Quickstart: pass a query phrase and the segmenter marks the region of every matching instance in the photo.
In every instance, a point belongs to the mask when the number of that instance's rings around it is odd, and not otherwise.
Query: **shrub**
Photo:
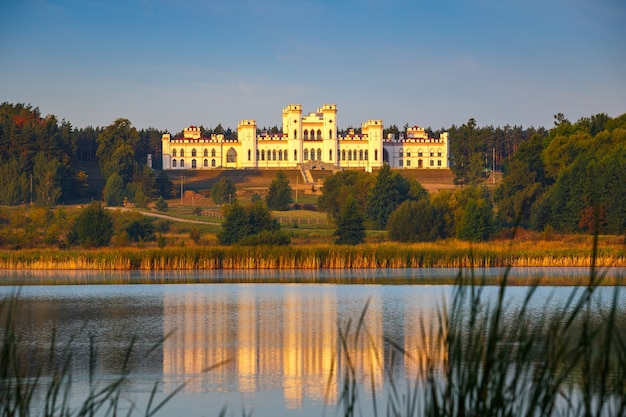
[[[333,235],[337,236],[336,243],[339,244],[346,244],[355,245],[364,242],[365,238],[364,216],[359,212],[356,199],[350,198],[345,208],[340,214],[336,222],[337,224],[337,228]]]
[[[70,243],[76,243],[86,247],[100,247],[108,245],[113,234],[113,220],[110,214],[101,204],[94,201],[82,210],[76,219],[68,237]]]
[[[156,210],[161,211],[167,211],[168,207],[168,204],[162,196],[159,196],[155,202],[155,206]]]
[[[152,218],[144,217],[137,220],[133,220],[125,229],[126,233],[127,233],[130,240],[135,242],[142,241],[142,242],[155,240],[155,228],[154,221]]]

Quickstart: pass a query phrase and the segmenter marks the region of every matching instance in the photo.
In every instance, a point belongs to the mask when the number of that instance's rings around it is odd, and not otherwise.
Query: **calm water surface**
[[[413,280],[413,285],[398,285],[265,283],[277,272],[214,273],[216,283],[131,285],[42,285],[21,287],[18,325],[35,359],[37,348],[47,348],[54,332],[57,336],[57,344],[62,350],[71,337],[75,337],[71,348],[76,359],[75,385],[79,390],[86,385],[90,337],[98,349],[97,373],[105,378],[114,377],[122,362],[131,338],[136,337],[136,355],[132,357],[133,374],[125,391],[131,400],[143,405],[156,381],[161,398],[185,382],[185,387],[162,411],[159,415],[217,416],[224,405],[228,406],[227,415],[242,416],[242,410],[253,411],[253,416],[318,416],[335,414],[341,387],[336,372],[338,360],[339,330],[357,322],[368,304],[364,320],[368,340],[356,345],[353,360],[358,372],[372,382],[362,391],[369,397],[372,387],[381,395],[389,388],[385,372],[390,372],[401,387],[406,378],[413,380],[417,372],[417,361],[401,355],[392,355],[392,347],[384,341],[391,340],[416,359],[423,354],[424,344],[419,331],[420,320],[436,323],[437,311],[452,294],[452,285],[419,285],[420,278],[444,275],[442,270],[342,272],[350,283],[371,273],[390,278],[405,276]],[[574,289],[567,287],[541,287],[534,298],[533,308],[541,309],[561,306]],[[0,272],[4,279],[41,280],[41,273]],[[280,272],[284,280],[314,275],[323,280],[325,273],[318,271]],[[527,287],[510,287],[508,301],[512,307],[527,294]],[[608,303],[613,288],[601,288],[597,303]],[[0,295],[15,293],[17,286],[0,286]],[[190,278],[194,275],[167,273],[167,279]],[[237,276],[242,281],[256,280],[262,283],[235,283]],[[55,272],[45,276],[66,276],[73,273]],[[498,288],[488,287],[486,292],[494,297]],[[165,337],[165,341],[156,350],[151,347]],[[626,299],[622,294],[620,303],[626,306]],[[208,272],[193,273],[205,278]],[[226,362],[210,371],[205,369]]]

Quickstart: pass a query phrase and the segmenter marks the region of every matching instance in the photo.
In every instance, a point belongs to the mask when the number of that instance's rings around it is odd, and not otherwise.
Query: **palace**
[[[397,139],[393,134],[383,137],[383,120],[369,120],[361,124],[361,132],[357,134],[352,128],[346,135],[339,135],[337,125],[337,105],[327,104],[303,117],[301,105],[291,104],[282,110],[282,133],[272,134],[264,131],[259,133],[255,120],[243,120],[237,125],[237,139],[227,139],[221,134],[213,134],[210,138],[202,137],[198,127],[192,126],[185,128],[183,138],[172,138],[170,134],[162,135],[162,153],[163,169],[169,170],[194,169],[222,169],[227,168],[240,169],[251,168],[296,169],[304,167],[308,169],[363,169],[369,172],[382,166],[385,161],[393,168],[418,169],[438,169],[449,168],[449,144],[447,132],[442,133],[439,138],[429,138],[424,129],[417,126],[408,129],[406,136],[401,134]]]

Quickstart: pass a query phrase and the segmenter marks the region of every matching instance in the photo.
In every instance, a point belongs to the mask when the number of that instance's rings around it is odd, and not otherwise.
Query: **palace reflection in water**
[[[166,382],[168,375],[182,375],[189,381],[185,388],[189,392],[203,392],[208,388],[250,392],[281,388],[288,408],[300,408],[305,397],[319,401],[336,402],[339,394],[339,378],[337,369],[342,369],[342,358],[338,355],[340,340],[339,331],[346,331],[349,325],[354,330],[366,303],[362,299],[346,299],[337,294],[335,286],[317,287],[297,285],[272,286],[268,287],[241,285],[235,293],[217,286],[217,291],[187,291],[183,294],[164,294],[163,305],[164,313],[163,334],[172,334],[165,342],[163,349],[163,371]],[[425,350],[419,327],[419,317],[429,313],[435,305],[435,299],[416,299],[402,306],[384,306],[382,294],[375,291],[369,297],[369,304],[363,321],[361,338],[351,348],[351,360],[358,374],[373,382],[373,387],[378,391],[383,388],[385,367],[393,366],[395,371],[403,369],[407,376],[416,376],[419,359]],[[392,361],[390,346],[383,342],[387,338],[402,346],[411,358],[396,355]],[[212,365],[227,362],[205,373]]]

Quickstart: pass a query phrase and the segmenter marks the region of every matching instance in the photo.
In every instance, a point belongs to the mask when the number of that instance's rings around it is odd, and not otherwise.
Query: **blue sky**
[[[0,101],[30,104],[77,127],[110,125],[117,117],[126,117],[138,128],[154,127],[177,132],[190,125],[235,127],[240,119],[256,119],[260,126],[281,125],[281,109],[290,103],[301,104],[306,114],[326,103],[338,104],[338,126],[358,126],[367,119],[382,119],[386,125],[407,123],[438,128],[462,124],[473,117],[479,126],[492,125],[552,126],[554,114],[561,112],[570,120],[603,112],[614,117],[626,112],[626,2],[619,0],[317,0],[24,0],[0,4]]]

